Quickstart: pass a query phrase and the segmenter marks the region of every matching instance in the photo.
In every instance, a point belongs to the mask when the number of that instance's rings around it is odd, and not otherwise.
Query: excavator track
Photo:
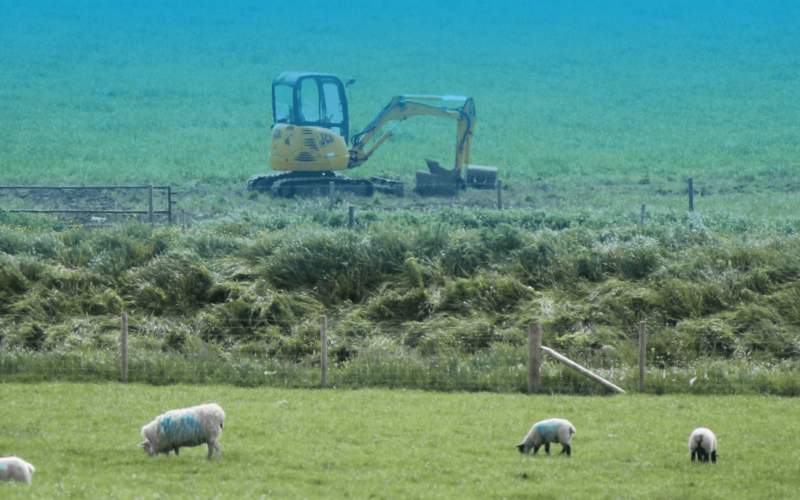
[[[371,197],[376,190],[373,182],[367,179],[354,179],[338,173],[329,171],[319,172],[279,172],[253,175],[248,181],[247,189],[271,194],[276,197],[290,198],[294,197],[321,196],[329,194],[330,184],[332,181],[337,192],[351,193],[357,196]]]
[[[339,175],[335,177],[305,177],[285,179],[273,183],[271,190],[273,196],[286,198],[299,197],[322,196],[329,194],[330,183],[334,183],[336,192],[342,192],[351,193],[357,196],[371,197],[374,193],[374,186],[370,180],[366,179],[354,179]]]

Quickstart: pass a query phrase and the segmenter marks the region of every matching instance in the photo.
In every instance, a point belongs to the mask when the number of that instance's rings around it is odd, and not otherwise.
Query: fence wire
[[[371,323],[329,319],[325,330],[326,387],[335,388],[381,387],[449,391],[528,392],[530,359],[528,324],[499,329],[489,324],[466,324],[460,328],[436,328],[416,323]],[[322,386],[322,329],[320,321],[270,322],[254,319],[232,319],[209,326],[200,321],[187,324],[183,318],[128,317],[127,382],[159,385],[178,384],[227,384],[252,387],[316,388]],[[724,330],[696,332],[681,331],[669,326],[648,325],[644,358],[644,393],[742,394],[755,393],[800,396],[800,327],[796,326],[751,326],[745,331]],[[112,322],[101,329],[74,327],[68,333],[59,325],[14,328],[13,322],[6,321],[0,339],[0,381],[116,381],[121,379],[121,322]],[[639,325],[559,328],[546,324],[542,326],[541,343],[628,392],[639,391]],[[540,393],[601,395],[612,391],[544,353],[540,370]]]

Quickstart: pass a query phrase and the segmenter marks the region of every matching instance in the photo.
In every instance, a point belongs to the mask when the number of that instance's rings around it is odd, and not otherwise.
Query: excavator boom
[[[474,101],[469,97],[449,95],[445,96],[423,95],[399,95],[394,97],[362,131],[352,137],[353,146],[350,150],[351,158],[348,168],[354,168],[366,162],[374,151],[390,136],[399,122],[413,116],[426,115],[454,119],[458,121],[456,142],[455,169],[461,170],[463,164],[468,163],[472,136],[476,121]],[[397,121],[394,126],[380,137],[369,151],[364,151],[365,147],[380,131],[390,121]],[[457,102],[461,104],[455,107],[429,105],[417,101],[423,100],[446,102]]]

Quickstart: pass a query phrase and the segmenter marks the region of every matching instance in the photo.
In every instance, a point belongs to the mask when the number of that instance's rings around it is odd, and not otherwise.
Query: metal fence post
[[[148,184],[148,194],[149,202],[148,213],[148,217],[149,223],[154,224],[154,204],[153,183]]]
[[[688,179],[689,202],[689,210],[692,211],[694,210],[694,201],[693,184],[693,180],[690,176]]]

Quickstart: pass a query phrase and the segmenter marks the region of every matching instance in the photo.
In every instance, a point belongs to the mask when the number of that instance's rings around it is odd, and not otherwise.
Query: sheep
[[[31,484],[31,476],[35,469],[33,465],[15,456],[6,457],[0,458],[0,481],[4,481],[13,479],[19,482],[29,485]]]
[[[528,454],[532,448],[535,455],[542,444],[544,444],[546,453],[550,455],[550,443],[559,443],[563,446],[560,455],[566,453],[567,457],[571,456],[571,448],[569,444],[572,436],[576,431],[575,427],[568,421],[564,419],[552,418],[534,424],[522,442],[517,447],[522,454]]]
[[[695,461],[696,455],[700,462],[708,462],[710,457],[712,463],[716,463],[717,455],[717,441],[713,432],[706,428],[696,428],[691,434],[689,438],[688,445],[691,456],[691,460]]]
[[[204,443],[208,445],[208,460],[215,454],[219,459],[220,449],[219,439],[224,424],[225,414],[221,407],[216,404],[205,404],[188,408],[171,410],[157,417],[141,429],[141,434],[147,439],[138,445],[151,457],[161,454],[169,455],[172,450],[179,456],[179,448],[198,446]]]

